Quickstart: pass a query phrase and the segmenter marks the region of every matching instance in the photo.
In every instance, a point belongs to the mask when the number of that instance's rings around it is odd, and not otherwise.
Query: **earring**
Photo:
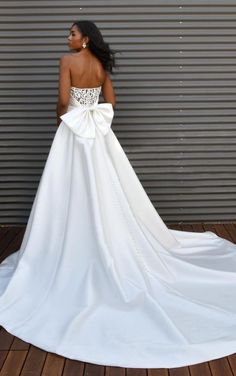
[[[84,49],[85,47],[86,49],[86,43],[84,41],[82,45]]]

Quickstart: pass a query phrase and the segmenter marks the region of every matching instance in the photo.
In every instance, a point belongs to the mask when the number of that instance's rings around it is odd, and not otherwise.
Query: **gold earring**
[[[84,49],[85,47],[86,49],[86,43],[84,41],[82,45]]]

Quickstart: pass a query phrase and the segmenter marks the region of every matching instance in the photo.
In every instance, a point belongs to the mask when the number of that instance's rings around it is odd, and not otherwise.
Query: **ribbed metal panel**
[[[235,48],[236,36],[236,1],[160,0],[134,1],[130,0],[44,1],[0,1],[0,35],[1,65],[0,84],[1,112],[0,165],[1,169],[0,194],[0,224],[26,224],[39,181],[56,129],[56,109],[59,59],[62,54],[69,52],[67,45],[67,31],[75,19],[90,19],[96,23],[111,46],[121,51],[117,56],[119,65],[113,80],[117,96],[117,106],[112,127],[146,191],[164,221],[168,222],[231,221],[236,219],[236,52]]]

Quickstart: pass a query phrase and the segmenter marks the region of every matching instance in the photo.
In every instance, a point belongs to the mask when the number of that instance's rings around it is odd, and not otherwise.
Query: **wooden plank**
[[[194,223],[193,225],[192,223],[193,232],[203,232],[205,231],[202,223]]]
[[[13,227],[10,232],[6,234],[6,235],[3,239],[3,247],[0,256],[0,263],[9,255],[18,250],[19,249],[22,242],[23,234],[24,236],[25,229],[26,228],[22,227],[17,228]]]
[[[105,372],[105,366],[101,365],[97,365],[92,363],[87,363],[86,361],[85,365],[84,376],[103,376]]]
[[[232,240],[227,230],[226,231],[226,227],[222,224],[214,224],[214,227],[217,235],[227,240],[233,241]]]
[[[30,345],[25,362],[22,370],[20,376],[41,376],[41,373],[47,356],[47,352],[39,348],[32,345]]]
[[[0,253],[1,255],[1,251],[4,246],[4,243],[2,243],[4,238],[9,231],[10,231],[11,227],[3,225],[0,225]]]
[[[205,231],[210,231],[214,233],[216,233],[216,228],[215,230],[214,224],[209,223],[205,223],[204,222],[203,227]]]
[[[144,368],[127,368],[126,371],[126,376],[146,376],[146,369]]]
[[[185,367],[181,367],[173,368],[169,369],[169,376],[191,376],[190,374],[189,367],[187,366]]]
[[[223,357],[225,358],[221,358],[210,361],[209,363],[212,374],[212,376],[234,376],[230,367],[227,357]]]
[[[180,227],[182,231],[187,231],[192,232],[193,230],[193,228],[191,224],[185,223],[187,224],[181,224]]]
[[[81,361],[70,359],[66,358],[65,363],[63,374],[63,376],[83,376],[84,373],[85,363]],[[107,373],[106,374],[107,376]]]
[[[10,350],[12,344],[14,340],[14,336],[8,332],[7,331],[5,328],[1,327],[0,328],[0,350]]]
[[[5,253],[5,250],[13,240],[16,235],[19,231],[14,225],[14,227],[8,226],[9,227],[1,228],[0,237],[0,255],[1,257],[4,251]]]
[[[8,352],[7,350],[0,350],[0,371],[2,368],[4,363],[6,358],[7,358]]]
[[[227,223],[227,225],[225,225],[225,227],[230,236],[232,240],[232,241],[236,243],[236,223]]]
[[[65,360],[65,358],[57,354],[56,354],[49,352],[47,354],[45,363],[42,371],[41,376],[62,376]]]
[[[0,376],[19,376],[24,362],[27,355],[27,351],[9,351],[4,363],[2,367],[0,372]]]
[[[202,363],[189,366],[190,374],[192,376],[212,376],[209,365],[209,362],[204,362]]]
[[[11,350],[28,350],[30,346],[30,344],[20,339],[21,338],[14,337],[11,347]]]
[[[176,230],[180,230],[180,228],[179,224],[174,223],[170,223],[166,226],[170,229]]]
[[[227,359],[232,370],[233,375],[235,376],[236,374],[236,353],[234,354],[230,354],[232,355],[227,356]]]
[[[153,369],[147,369],[147,376],[169,376],[169,374],[168,369],[162,368],[155,368]]]

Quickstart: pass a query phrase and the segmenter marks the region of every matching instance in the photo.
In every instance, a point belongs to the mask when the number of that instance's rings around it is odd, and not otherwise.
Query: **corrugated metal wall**
[[[169,222],[231,221],[236,219],[236,111],[235,107],[236,91],[236,1],[160,0],[141,0],[33,1],[0,1],[0,28],[1,68],[0,83],[1,93],[0,162],[1,170],[0,193],[0,224],[22,224],[26,223],[56,128],[56,111],[59,57],[68,51],[67,43],[68,29],[76,19],[90,19],[96,23],[111,46],[122,51],[118,56],[119,69],[113,79],[117,95],[117,107],[112,127],[149,196],[164,221]]]

